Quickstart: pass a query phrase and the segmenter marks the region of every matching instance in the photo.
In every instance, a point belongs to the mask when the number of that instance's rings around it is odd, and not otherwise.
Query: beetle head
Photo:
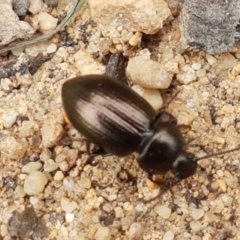
[[[174,162],[171,169],[177,178],[182,179],[186,178],[192,175],[196,172],[197,166],[197,159],[194,154],[186,152],[185,153],[184,151],[180,153]]]

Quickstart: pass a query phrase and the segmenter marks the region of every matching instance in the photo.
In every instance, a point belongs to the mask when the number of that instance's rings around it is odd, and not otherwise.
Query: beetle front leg
[[[147,174],[147,177],[150,181],[159,185],[164,185],[166,184],[166,180],[164,175],[159,175],[157,176],[161,176],[161,179],[160,177],[156,178],[154,177],[156,176],[151,173],[149,171]]]
[[[95,157],[99,155],[103,156],[107,157],[105,156],[109,156],[112,154],[110,153],[105,151],[102,147],[98,145],[94,145],[93,149],[91,150],[90,148],[91,142],[87,140],[86,141],[86,151],[89,156],[89,157],[86,162],[85,165],[90,164],[92,166],[96,166],[98,163],[95,161]]]
[[[177,124],[177,120],[173,115],[169,113],[163,108],[159,110],[158,111],[156,115],[155,124],[153,125],[157,125],[159,123],[170,123],[176,126]]]

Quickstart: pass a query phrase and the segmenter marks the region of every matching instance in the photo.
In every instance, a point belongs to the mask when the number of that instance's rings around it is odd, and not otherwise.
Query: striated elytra
[[[90,75],[88,76],[78,77],[64,83],[62,90],[63,107],[72,125],[83,135],[92,142],[96,143],[106,150],[106,151],[119,156],[127,155],[136,150],[141,143],[143,134],[149,129],[151,123],[155,117],[155,112],[147,102],[136,93],[132,91],[129,87],[106,76],[96,75]]]
[[[72,125],[84,136],[92,142],[97,144],[107,152],[111,153],[118,156],[124,156],[134,152],[139,152],[138,164],[141,168],[150,174],[164,174],[170,170],[172,170],[178,178],[185,178],[195,173],[197,166],[197,160],[194,155],[183,150],[183,138],[181,133],[176,125],[176,119],[170,114],[163,110],[156,113],[149,103],[125,84],[105,75],[87,75],[74,78],[64,83],[62,89],[62,100],[64,109],[67,116]]]

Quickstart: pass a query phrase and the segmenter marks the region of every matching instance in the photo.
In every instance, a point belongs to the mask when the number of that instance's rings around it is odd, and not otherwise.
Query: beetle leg
[[[103,148],[98,145],[94,145],[94,148],[91,150],[90,148],[91,142],[87,140],[86,141],[86,151],[89,156],[89,157],[86,162],[85,165],[90,164],[92,166],[96,166],[98,164],[96,160],[95,162],[95,158],[97,155],[101,155],[105,157],[112,155],[111,154],[111,153],[106,152]]]
[[[128,58],[124,56],[122,52],[118,52],[116,53],[111,55],[106,67],[105,75],[106,75],[115,79],[126,84],[126,85],[130,86],[130,82],[125,73],[126,65],[127,67]]]
[[[105,156],[105,157],[113,155],[110,153],[105,151],[101,146],[97,145],[96,144],[92,150],[91,149],[90,156],[94,156],[92,157],[99,155]]]
[[[177,125],[177,120],[174,116],[169,113],[163,108],[159,110],[158,111],[156,115],[155,125],[159,124],[160,122],[163,123],[170,123],[174,125]]]
[[[100,146],[96,144],[94,146],[92,150],[91,151],[90,145],[91,147],[91,142],[87,140],[86,141],[86,150],[87,154],[91,156],[92,157],[94,157],[98,155],[106,156],[110,156],[112,154],[108,152],[107,152]]]

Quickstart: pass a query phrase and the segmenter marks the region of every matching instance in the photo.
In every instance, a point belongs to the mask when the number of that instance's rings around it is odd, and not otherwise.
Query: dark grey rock
[[[183,42],[184,42],[191,47],[204,50],[211,54],[220,54],[228,51],[234,46],[240,42],[240,0],[221,0],[223,1],[215,0],[184,0],[183,7],[181,15],[181,20],[183,35]]]
[[[12,4],[14,12],[20,17],[21,16],[25,16],[27,13],[28,9],[30,5],[30,4],[29,0],[13,0]]]
[[[16,211],[14,211],[8,223],[8,231],[11,237],[16,237],[22,239],[49,239],[49,235],[50,233],[46,226],[46,224],[43,219],[42,219],[37,216],[35,211],[33,207],[26,207],[24,211],[20,212]]]

